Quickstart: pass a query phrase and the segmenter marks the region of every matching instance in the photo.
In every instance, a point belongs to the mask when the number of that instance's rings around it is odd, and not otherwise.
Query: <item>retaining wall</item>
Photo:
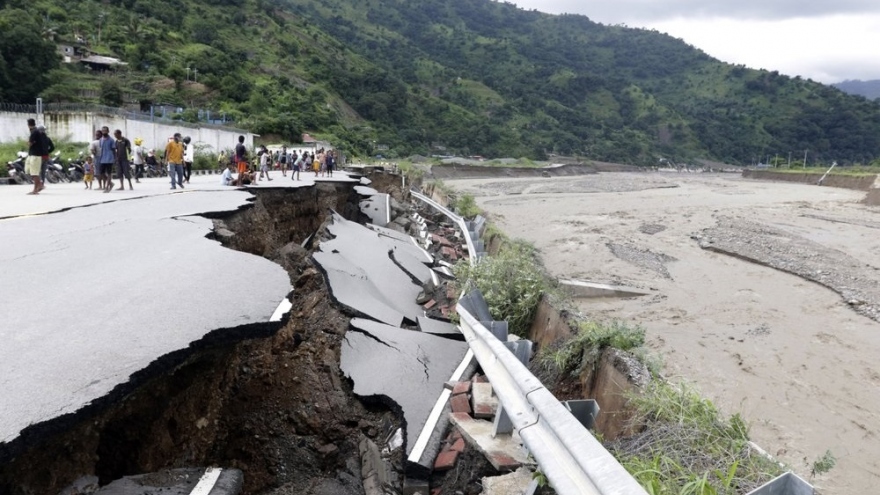
[[[117,129],[122,130],[123,135],[133,141],[137,137],[143,138],[146,148],[164,149],[168,139],[176,132],[190,136],[195,144],[204,147],[205,152],[216,152],[233,149],[240,135],[245,135],[245,145],[252,148],[254,135],[237,129],[227,128],[205,127],[183,122],[177,123],[142,121],[121,116],[89,112],[47,112],[42,115],[47,132],[55,141],[89,142],[93,140],[94,130],[106,125],[112,132]],[[36,117],[33,113],[0,111],[0,143],[4,143],[27,140],[29,133],[26,123],[27,119]]]
[[[743,178],[749,178],[763,180],[783,181],[816,185],[819,179],[822,177],[822,173],[787,173],[764,170],[744,170],[742,174]],[[843,188],[864,191],[868,191],[874,183],[877,177],[876,175],[862,176],[852,176],[830,175],[823,181],[823,186]]]

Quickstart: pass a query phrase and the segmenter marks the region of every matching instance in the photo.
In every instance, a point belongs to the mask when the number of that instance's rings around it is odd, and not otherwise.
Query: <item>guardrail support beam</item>
[[[497,408],[495,417],[493,423],[493,438],[501,434],[510,434],[514,431],[514,426],[510,418],[506,412],[502,404],[499,403]]]
[[[583,426],[589,430],[594,430],[596,418],[599,414],[600,408],[597,401],[592,399],[586,400],[575,400],[563,401],[566,407]]]

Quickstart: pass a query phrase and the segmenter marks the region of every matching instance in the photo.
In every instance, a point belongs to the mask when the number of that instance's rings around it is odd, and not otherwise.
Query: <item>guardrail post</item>
[[[501,434],[509,434],[513,432],[514,426],[509,416],[500,402],[497,407],[496,414],[493,423],[493,432],[492,434],[493,438]]]
[[[523,365],[528,366],[532,353],[533,343],[528,340],[516,340],[518,341],[504,342],[506,347],[518,358]]]
[[[565,406],[583,426],[589,430],[594,430],[596,418],[600,410],[597,400],[588,399],[590,400],[574,400],[564,401]]]

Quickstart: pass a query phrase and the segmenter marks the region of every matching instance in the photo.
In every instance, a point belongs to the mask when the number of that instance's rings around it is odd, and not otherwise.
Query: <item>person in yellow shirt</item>
[[[168,168],[168,173],[171,179],[171,190],[176,189],[175,180],[175,176],[177,179],[177,185],[184,189],[183,181],[184,169],[183,171],[184,151],[183,145],[180,141],[181,137],[181,133],[175,133],[172,140],[166,145],[165,158]]]

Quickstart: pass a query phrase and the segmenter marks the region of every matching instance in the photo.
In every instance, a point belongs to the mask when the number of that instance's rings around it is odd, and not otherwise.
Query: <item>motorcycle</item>
[[[84,175],[85,175],[84,166],[83,166],[85,162],[83,158],[84,153],[80,151],[79,156],[76,160],[72,159],[68,159],[67,174],[68,180],[72,182],[77,182],[83,179]]]
[[[17,152],[17,159],[12,161],[7,162],[8,175],[13,178],[18,182],[32,184],[33,180],[31,176],[25,172],[25,161],[28,155],[27,152]]]
[[[69,182],[66,171],[65,170],[59,159],[60,151],[58,151],[46,162],[46,180],[51,183],[65,182]]]
[[[167,169],[164,167],[159,165],[158,162],[154,163],[148,163],[150,162],[144,164],[144,175],[149,178],[162,177],[167,177]]]

